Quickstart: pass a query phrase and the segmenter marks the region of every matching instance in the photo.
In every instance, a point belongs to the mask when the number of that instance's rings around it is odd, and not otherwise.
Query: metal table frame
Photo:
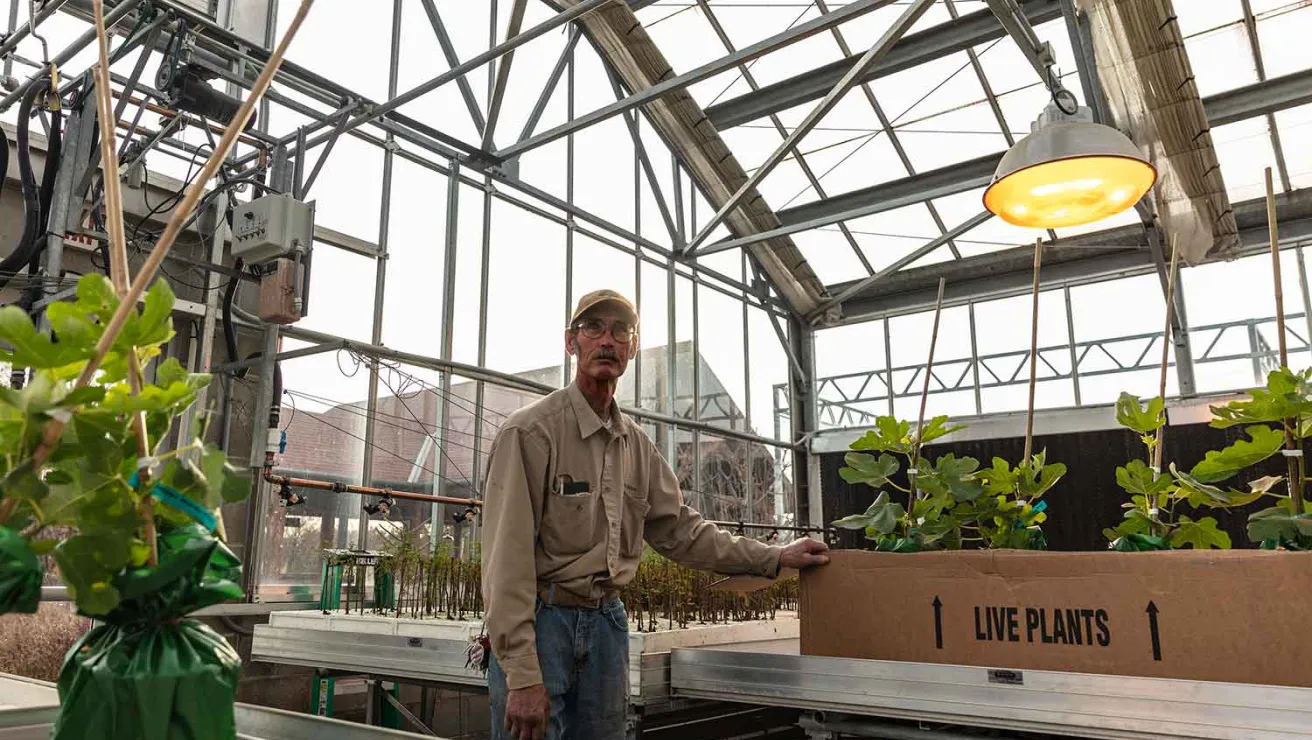
[[[1038,671],[991,670],[977,667],[798,656],[795,641],[773,646],[776,652],[753,652],[706,648],[679,648],[671,653],[671,681],[673,696],[799,708],[808,712],[803,725],[814,738],[834,738],[836,733],[862,735],[863,718],[879,717],[1113,740],[1289,740],[1312,737],[1312,689]],[[896,737],[873,731],[867,736]]]

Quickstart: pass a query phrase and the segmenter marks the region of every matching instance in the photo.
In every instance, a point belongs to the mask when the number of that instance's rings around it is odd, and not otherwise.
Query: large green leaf
[[[1284,443],[1284,436],[1281,432],[1266,426],[1252,426],[1245,429],[1251,439],[1238,441],[1219,451],[1210,451],[1206,453],[1204,460],[1195,465],[1189,474],[1195,479],[1204,483],[1214,483],[1228,479],[1244,469],[1269,458],[1279,452]]]
[[[1250,515],[1248,522],[1248,533],[1251,540],[1259,542],[1267,540],[1288,541],[1297,541],[1300,536],[1312,538],[1312,519],[1305,515],[1293,516],[1284,508],[1277,507],[1260,511]]]
[[[119,604],[119,593],[109,582],[131,561],[131,539],[102,535],[77,534],[60,543],[53,553],[60,570],[61,577],[69,588],[70,594],[84,613],[95,616],[106,614]]]
[[[133,310],[113,346],[119,353],[126,353],[133,347],[147,347],[157,345],[167,341],[172,337],[171,314],[175,301],[175,297],[166,280],[161,279],[155,281],[146,294],[141,311]]]
[[[1170,467],[1170,472],[1183,492],[1187,494],[1190,504],[1196,507],[1206,506],[1211,507],[1234,507],[1247,505],[1261,497],[1261,492],[1246,492],[1224,489],[1204,483],[1178,470],[1173,463]]]
[[[924,460],[920,465],[927,469],[920,471],[918,482],[922,489],[934,494],[950,496],[952,500],[960,502],[973,501],[984,494],[984,484],[976,474],[979,467],[979,461],[970,457],[957,458],[951,453],[939,458],[931,468]]]
[[[1119,486],[1129,493],[1147,496],[1157,496],[1169,492],[1175,488],[1175,481],[1168,475],[1156,475],[1145,462],[1136,459],[1131,461],[1125,466],[1116,468],[1116,479]]]
[[[1016,474],[1009,463],[1001,457],[995,457],[992,461],[992,467],[982,471],[981,476],[986,492],[992,495],[1004,495],[1014,492],[1016,487]]]
[[[82,308],[75,304],[61,301],[50,304],[46,310],[46,314],[57,337],[60,344],[69,344],[89,353],[95,346],[103,332],[103,326],[93,321]]]
[[[95,316],[102,324],[108,322],[112,316],[119,303],[117,295],[110,281],[105,275],[98,273],[88,273],[79,279],[76,291],[76,307],[85,314]]]
[[[1280,422],[1286,419],[1300,419],[1296,427],[1301,432],[1306,426],[1301,418],[1312,413],[1312,387],[1309,383],[1309,370],[1295,373],[1283,368],[1269,372],[1266,387],[1251,390],[1248,398],[1212,407],[1213,419],[1211,423],[1212,427],[1223,428],[1243,424]]]
[[[877,458],[869,454],[851,452],[846,454],[844,460],[847,466],[840,469],[840,476],[844,481],[854,484],[865,484],[877,488],[887,482],[888,478],[898,471],[897,459],[886,453],[881,455]]]
[[[54,368],[89,359],[91,352],[88,348],[71,343],[55,343],[47,336],[38,332],[27,313],[16,306],[11,305],[0,308],[0,339],[5,340],[13,349],[11,359],[13,365],[40,369]]]
[[[852,450],[882,452],[889,451],[905,454],[910,452],[911,448],[910,426],[909,422],[901,421],[891,416],[881,416],[876,419],[875,428],[866,432],[863,436],[851,444]]]
[[[49,493],[49,487],[34,468],[32,461],[28,459],[17,466],[0,482],[0,493],[3,497],[29,501],[39,501],[45,498]]]
[[[1176,548],[1191,547],[1198,549],[1230,549],[1232,544],[1229,534],[1219,529],[1214,518],[1208,517],[1195,521],[1186,516],[1182,515],[1178,519],[1178,525],[1170,540],[1171,544]]]
[[[1166,423],[1164,400],[1160,397],[1153,398],[1142,405],[1137,397],[1131,394],[1122,392],[1118,399],[1115,409],[1117,422],[1122,426],[1141,434],[1148,434],[1154,432]]]
[[[1035,465],[1022,466],[1018,472],[1017,478],[1019,485],[1019,492],[1024,498],[1036,499],[1042,496],[1060,481],[1067,471],[1066,465],[1059,463],[1044,464],[1036,456]]]
[[[967,428],[963,425],[948,426],[947,423],[949,416],[944,415],[934,417],[925,423],[924,427],[918,431],[918,443],[923,445],[955,432]]]

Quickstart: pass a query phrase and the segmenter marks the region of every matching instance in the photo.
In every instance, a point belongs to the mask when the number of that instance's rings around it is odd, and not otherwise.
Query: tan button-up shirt
[[[512,690],[541,683],[534,627],[537,589],[551,586],[582,598],[595,598],[629,583],[635,575],[645,539],[656,551],[686,566],[728,574],[778,575],[779,549],[721,531],[683,503],[677,477],[643,429],[612,405],[609,425],[602,422],[573,383],[512,415],[501,427],[492,446],[484,490],[482,568],[487,631],[495,655]]]

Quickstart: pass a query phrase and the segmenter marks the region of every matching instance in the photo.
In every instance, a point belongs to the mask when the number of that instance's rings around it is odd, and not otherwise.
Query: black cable
[[[44,75],[26,90],[21,102],[17,127],[17,143],[21,186],[24,198],[24,229],[18,245],[0,264],[0,288],[7,285],[11,275],[29,263],[39,242],[39,236],[43,229],[40,222],[41,212],[40,194],[31,162],[30,141],[30,126],[33,106],[37,95],[46,91],[50,83],[49,75]]]

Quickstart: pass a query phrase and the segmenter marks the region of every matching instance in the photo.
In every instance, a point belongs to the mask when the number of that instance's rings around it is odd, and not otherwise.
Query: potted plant
[[[76,301],[51,303],[46,312],[58,342],[39,332],[21,308],[0,308],[0,338],[13,348],[8,360],[32,374],[22,390],[0,388],[0,574],[0,602],[7,611],[34,612],[41,592],[30,571],[39,556],[51,554],[79,612],[98,621],[69,651],[57,682],[62,703],[54,738],[151,737],[229,738],[234,736],[233,709],[240,657],[222,637],[188,614],[206,606],[242,597],[239,562],[222,541],[221,521],[214,513],[221,503],[241,500],[250,493],[250,480],[232,467],[222,451],[203,442],[204,416],[192,433],[165,452],[176,419],[193,405],[210,377],[186,372],[175,358],[159,362],[152,381],[133,388],[128,368],[155,358],[173,334],[170,317],[175,298],[165,281],[155,282],[140,309],[132,309],[91,382],[78,386],[120,301],[108,279],[95,273],[79,280]],[[145,459],[140,454],[142,428],[150,441]]]
[[[1111,549],[1124,552],[1176,549],[1190,547],[1197,549],[1227,549],[1233,546],[1229,534],[1219,528],[1215,517],[1193,518],[1177,510],[1182,504],[1192,508],[1229,508],[1248,504],[1268,492],[1273,481],[1269,479],[1254,481],[1247,492],[1219,488],[1213,484],[1229,479],[1243,469],[1277,451],[1283,442],[1280,435],[1265,427],[1254,427],[1249,430],[1250,439],[1239,441],[1223,450],[1207,452],[1204,460],[1185,473],[1172,462],[1165,474],[1161,469],[1162,431],[1166,424],[1165,403],[1161,396],[1142,402],[1132,394],[1122,393],[1116,405],[1116,419],[1121,426],[1137,434],[1145,449],[1145,458],[1133,460],[1116,469],[1116,483],[1130,495],[1122,522],[1116,527],[1103,530]]]

